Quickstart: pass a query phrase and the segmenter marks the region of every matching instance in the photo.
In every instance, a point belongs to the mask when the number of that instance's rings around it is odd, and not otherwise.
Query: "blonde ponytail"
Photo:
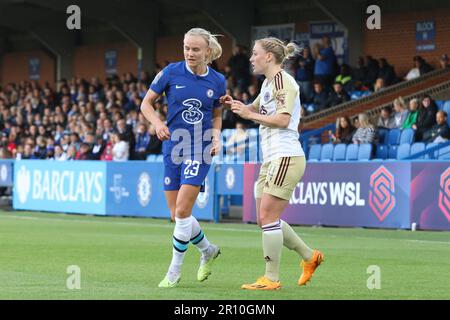
[[[286,45],[279,39],[271,37],[256,40],[266,52],[271,52],[274,56],[277,64],[281,64],[287,60],[299,54],[302,50],[298,45],[292,42]]]

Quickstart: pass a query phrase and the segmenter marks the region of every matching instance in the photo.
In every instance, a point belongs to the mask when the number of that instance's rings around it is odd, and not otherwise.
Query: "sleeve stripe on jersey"
[[[283,83],[282,72],[279,72],[275,77],[275,88],[277,91],[283,89]]]

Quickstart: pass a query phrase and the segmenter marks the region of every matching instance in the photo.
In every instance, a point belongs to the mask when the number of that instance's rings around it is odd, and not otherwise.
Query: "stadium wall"
[[[394,65],[398,76],[404,76],[413,66],[412,58],[416,55],[420,55],[435,68],[439,68],[439,60],[443,53],[450,54],[450,18],[450,9],[444,8],[435,9],[435,10],[415,12],[390,13],[382,14],[381,25],[381,30],[370,30],[366,29],[364,37],[364,51],[366,55],[371,55],[375,58],[385,57],[391,65]],[[435,41],[436,48],[432,51],[416,51],[416,23],[422,21],[435,21],[435,30],[436,34]]]
[[[119,43],[101,44],[77,47],[75,50],[74,59],[74,72],[77,77],[81,77],[89,80],[93,77],[97,76],[103,81],[107,76],[105,62],[105,52],[113,50],[117,52],[117,74],[121,75],[126,72],[131,72],[137,76],[138,65],[137,60],[137,48],[130,43],[126,42]],[[148,68],[148,65],[143,67]]]
[[[18,83],[24,80],[29,80],[29,60],[33,58],[38,58],[40,61],[40,78],[38,79],[39,83],[49,82],[53,87],[56,77],[56,69],[54,57],[43,51],[39,50],[33,51],[15,52],[5,53],[2,58],[2,75],[1,77],[3,85],[10,82]]]

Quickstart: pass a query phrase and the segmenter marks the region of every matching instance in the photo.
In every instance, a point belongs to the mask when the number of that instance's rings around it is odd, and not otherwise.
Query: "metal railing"
[[[418,159],[422,157],[423,156],[430,155],[436,152],[437,151],[442,149],[448,146],[450,146],[450,141],[446,141],[448,142],[440,143],[436,146],[432,147],[420,152],[413,154],[408,157],[401,159],[402,160],[409,160]],[[430,157],[430,159],[433,159],[435,157]],[[447,153],[450,153],[450,149],[449,152]]]
[[[404,81],[386,88],[381,91],[377,92],[365,97],[355,100],[350,101],[328,109],[320,111],[308,116],[303,119],[303,123],[306,124],[319,120],[325,117],[342,111],[347,110],[358,105],[370,102],[376,100],[384,95],[391,94],[399,90],[417,85],[424,81],[434,77],[440,76],[448,74],[450,79],[450,69],[440,69],[428,73],[418,78],[412,80]]]

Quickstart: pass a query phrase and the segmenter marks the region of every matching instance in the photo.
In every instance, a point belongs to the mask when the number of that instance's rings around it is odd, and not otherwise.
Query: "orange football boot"
[[[276,282],[269,279],[263,276],[258,279],[255,283],[251,284],[245,284],[241,286],[242,289],[251,290],[277,290],[281,289],[281,285],[279,281]]]
[[[301,286],[306,285],[306,283],[310,280],[318,266],[324,261],[324,257],[323,253],[317,250],[314,250],[313,255],[309,262],[305,262],[303,259],[300,265],[300,266],[303,270],[302,274],[298,281],[298,285]]]

